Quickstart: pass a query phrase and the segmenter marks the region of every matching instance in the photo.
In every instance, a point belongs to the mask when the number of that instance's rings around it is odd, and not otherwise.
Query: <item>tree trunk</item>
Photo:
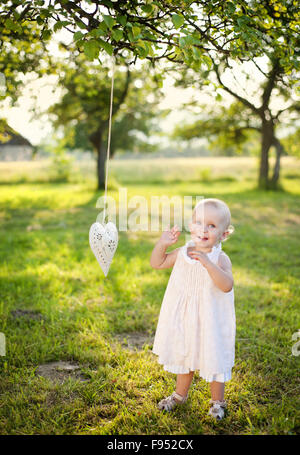
[[[104,191],[105,187],[106,167],[105,169],[107,152],[106,145],[103,141],[103,134],[108,128],[109,123],[109,119],[101,122],[98,128],[95,132],[90,135],[90,140],[94,147],[97,155],[97,188]],[[124,88],[118,100],[113,104],[112,115],[113,116],[119,111],[120,107],[126,98],[128,91],[131,78],[130,71],[130,67],[131,66],[127,65],[127,73]],[[112,158],[114,150],[110,149],[110,159]]]
[[[274,137],[273,144],[275,148],[276,152],[276,161],[274,166],[273,175],[271,181],[271,185],[273,189],[277,189],[279,180],[280,174],[280,160],[281,156],[284,152],[284,149],[282,145],[278,139]]]
[[[269,150],[273,143],[274,133],[273,123],[264,119],[262,121],[262,128],[261,151],[260,164],[259,179],[258,186],[262,189],[270,189],[269,172]]]
[[[97,149],[97,188],[100,189],[105,189],[105,178],[106,174],[105,170],[106,156],[106,151],[102,140]]]
[[[106,153],[105,146],[103,142],[103,132],[106,125],[101,125],[95,133],[90,136],[90,140],[94,146],[97,157],[97,165],[96,169],[97,175],[97,189],[105,189],[105,171]]]

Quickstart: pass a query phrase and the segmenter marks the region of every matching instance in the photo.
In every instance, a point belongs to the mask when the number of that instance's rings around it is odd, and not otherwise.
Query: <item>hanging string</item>
[[[106,213],[106,204],[107,194],[108,172],[108,168],[110,151],[111,137],[112,112],[113,102],[114,81],[115,63],[115,58],[113,55],[112,60],[112,71],[111,86],[110,103],[109,120],[108,137],[107,148],[106,169],[105,186],[104,203],[103,220],[103,224],[104,224]]]

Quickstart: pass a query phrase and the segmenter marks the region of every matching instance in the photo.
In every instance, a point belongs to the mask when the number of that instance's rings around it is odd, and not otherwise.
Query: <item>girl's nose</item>
[[[191,227],[192,227],[192,231],[197,232],[199,234],[203,234],[207,232],[208,232],[208,230],[207,226],[202,227],[202,225],[193,224]]]

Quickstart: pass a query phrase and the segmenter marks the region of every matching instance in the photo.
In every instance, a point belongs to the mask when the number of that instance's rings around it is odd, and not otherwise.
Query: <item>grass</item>
[[[209,395],[208,384],[197,375],[193,383],[189,401],[171,414],[160,413],[156,407],[157,401],[173,391],[175,376],[164,371],[151,351],[151,342],[138,350],[128,350],[119,339],[140,333],[153,339],[160,307],[171,270],[153,270],[148,263],[152,249],[159,236],[158,232],[121,232],[118,248],[107,279],[102,273],[89,248],[88,231],[99,210],[95,206],[101,192],[95,192],[91,164],[85,164],[80,178],[69,183],[54,184],[47,180],[47,174],[41,163],[24,166],[17,163],[0,164],[0,256],[1,260],[0,289],[0,330],[6,336],[6,356],[0,357],[0,434],[299,434],[299,356],[292,355],[293,334],[300,329],[299,310],[299,253],[300,191],[298,162],[289,158],[283,162],[282,191],[265,193],[255,189],[255,161],[248,159],[212,160],[191,158],[181,163],[177,160],[121,161],[112,162],[111,169],[114,184],[108,193],[118,201],[117,185],[126,186],[129,198],[135,195],[145,196],[149,200],[151,195],[200,195],[223,198],[231,208],[235,233],[223,246],[233,262],[237,324],[236,359],[232,381],[225,387],[229,411],[225,420],[214,424],[207,415]],[[59,360],[77,362],[88,381],[83,382],[70,378],[62,384],[56,384],[34,373],[40,364]],[[40,318],[12,317],[16,309],[36,311]],[[183,245],[186,237],[182,233],[177,246]]]

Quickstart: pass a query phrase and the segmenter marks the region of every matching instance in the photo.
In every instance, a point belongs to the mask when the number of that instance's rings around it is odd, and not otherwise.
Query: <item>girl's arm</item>
[[[152,253],[150,261],[150,265],[154,268],[157,269],[161,269],[173,267],[175,263],[177,256],[178,252],[180,248],[178,248],[169,253],[165,253],[167,246],[163,245],[159,241],[155,246]]]
[[[176,249],[169,253],[166,253],[167,247],[177,242],[178,238],[180,234],[180,230],[179,232],[176,225],[170,231],[168,230],[164,231],[161,237],[155,246],[152,252],[150,260],[150,264],[153,268],[158,269],[169,268],[173,266],[176,260],[179,248]]]
[[[224,292],[229,292],[232,290],[234,282],[232,274],[232,267],[231,262],[228,256],[223,252],[219,256],[218,264],[214,264],[207,256],[205,253],[193,251],[188,254],[194,259],[198,259],[207,270],[210,276],[217,287]]]
[[[229,292],[233,289],[234,282],[232,274],[232,266],[231,262],[229,258],[226,254],[222,252],[219,256],[218,265],[210,261],[207,263],[206,268],[209,274],[214,282],[216,286],[224,292]]]

